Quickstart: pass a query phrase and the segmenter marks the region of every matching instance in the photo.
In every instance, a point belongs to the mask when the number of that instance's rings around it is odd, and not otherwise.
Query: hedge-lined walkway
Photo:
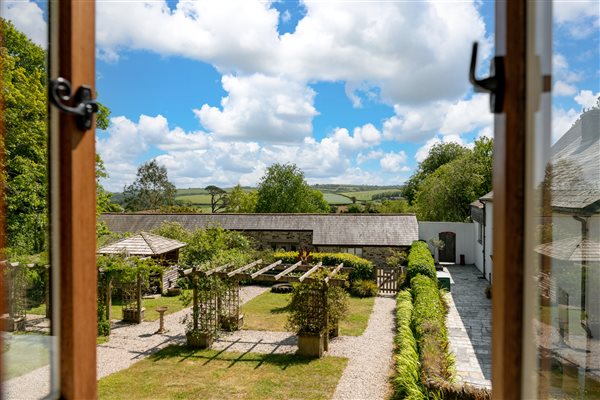
[[[458,380],[480,388],[491,388],[491,301],[485,297],[485,289],[489,283],[485,280],[477,278],[482,274],[474,265],[461,266],[457,265],[447,267],[454,282],[451,292],[447,296],[449,310],[447,318],[447,324],[450,347],[456,358],[456,371]]]

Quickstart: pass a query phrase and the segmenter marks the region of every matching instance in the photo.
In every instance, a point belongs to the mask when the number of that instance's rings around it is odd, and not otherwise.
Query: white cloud
[[[492,126],[493,116],[489,109],[489,95],[475,95],[469,99],[452,102],[444,101],[434,102],[421,106],[402,106],[398,105],[394,107],[395,115],[383,122],[383,136],[389,140],[420,142],[426,137],[439,133],[443,135],[461,135],[474,130]]]
[[[552,112],[552,143],[556,142],[558,139],[568,131],[579,116],[579,113],[573,109],[565,110],[565,109],[553,107]]]
[[[277,26],[280,15],[268,2],[244,0],[219,2],[205,1],[181,2],[171,11],[164,1],[142,2],[99,2],[98,7],[97,39],[100,57],[115,61],[122,50],[131,49],[151,51],[163,55],[177,55],[213,63],[222,73],[249,74],[260,73],[276,77],[286,76],[302,83],[313,81],[345,81],[352,87],[368,91],[368,87],[380,87],[382,98],[390,102],[424,102],[433,99],[459,98],[469,87],[465,78],[472,42],[476,40],[482,44],[482,58],[488,58],[492,43],[485,35],[485,25],[473,2],[448,3],[406,2],[305,2],[306,14],[298,23],[294,32],[279,36]]]
[[[460,136],[456,135],[448,135],[441,138],[435,136],[430,139],[422,146],[417,150],[414,157],[416,161],[420,163],[426,159],[432,147],[437,144],[444,143],[456,143],[462,146],[469,147],[469,148],[473,147],[473,143],[465,143]]]
[[[380,150],[374,150],[376,151],[371,151],[366,154],[360,153],[357,155],[356,160],[357,164],[362,164],[370,160],[379,159],[383,157],[385,153],[386,152],[384,152]]]
[[[569,33],[576,39],[581,39],[597,33],[600,23],[600,6],[597,0],[580,0],[576,1],[553,1],[553,12],[555,21],[561,26],[565,26]]]
[[[351,136],[346,128],[336,128],[331,136],[331,138],[341,146],[347,149],[357,150],[356,149],[371,147],[380,143],[382,136],[378,129],[369,123],[362,126],[362,127],[355,127]]]
[[[407,159],[407,155],[404,151],[396,152],[392,152],[385,154],[383,158],[380,161],[380,165],[383,171],[390,172],[400,172],[403,168],[402,164],[406,163]]]
[[[145,50],[168,56],[175,55],[213,63],[224,73],[241,70],[254,71],[264,68],[263,64],[273,58],[268,54],[278,46],[277,25],[279,16],[276,10],[270,9],[268,3],[257,1],[224,1],[216,3],[212,1],[179,1],[173,11],[169,8],[164,0],[150,1],[122,2],[97,2],[96,39],[100,57],[113,61],[117,60],[122,49]]]
[[[443,135],[460,135],[467,132],[484,127],[488,127],[492,125],[493,121],[493,115],[490,110],[489,101],[489,95],[485,94],[478,94],[467,100],[462,100],[450,105],[440,130]]]
[[[569,83],[573,83],[578,82],[582,80],[582,73],[577,71],[571,70],[568,62],[565,56],[559,53],[555,53],[552,57],[552,67],[554,76],[557,80],[561,80]]]
[[[560,80],[557,80],[555,83],[552,91],[555,96],[571,96],[575,94],[577,90],[575,86],[571,85]]]
[[[260,74],[256,74],[251,76],[239,77],[228,75],[223,76],[222,81],[223,87],[229,94],[221,100],[221,108],[215,107],[205,104],[194,112],[204,127],[222,138],[233,138],[251,140],[266,140],[282,143],[297,142],[312,133],[312,118],[318,114],[313,104],[315,92],[311,89],[301,84],[278,77],[270,77]]]
[[[600,91],[595,94],[590,90],[581,90],[574,98],[575,102],[582,106],[582,108],[589,108],[596,104],[600,95]]]
[[[283,14],[280,15],[281,20],[285,23],[289,22],[291,18],[291,12],[290,14],[289,10],[285,10]]]
[[[346,130],[339,129],[333,134],[318,141],[311,137],[305,137],[301,142],[284,144],[260,144],[254,141],[237,141],[204,132],[187,132],[178,127],[170,128],[167,119],[160,115],[154,116],[141,115],[136,123],[125,117],[114,117],[108,130],[99,134],[97,141],[97,150],[105,162],[110,179],[104,183],[109,190],[122,190],[123,186],[134,181],[138,161],[145,155],[160,152],[154,158],[168,169],[171,181],[178,187],[201,187],[211,184],[230,186],[239,182],[245,185],[255,185],[263,174],[266,166],[276,163],[294,163],[305,172],[307,178],[324,181],[328,180],[342,182],[341,177],[348,177],[348,170],[358,168],[351,166],[357,152],[379,142],[381,134],[370,124],[355,128],[351,137]],[[404,152],[390,154],[386,160],[388,169],[402,171],[402,167],[396,168],[394,163],[403,164],[407,157]],[[352,182],[357,182],[358,177],[363,175],[352,176]],[[346,135],[341,135],[340,131],[345,131]]]
[[[0,16],[10,21],[14,24],[15,28],[23,33],[33,42],[45,49],[48,43],[47,23],[46,23],[42,9],[33,1],[17,1],[5,0],[0,3]]]

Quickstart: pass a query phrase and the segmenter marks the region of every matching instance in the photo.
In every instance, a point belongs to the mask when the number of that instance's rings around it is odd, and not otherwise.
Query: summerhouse
[[[165,267],[165,269],[160,280],[160,286],[163,292],[167,290],[178,278],[177,267],[179,260],[179,250],[187,245],[182,242],[146,232],[140,232],[134,235],[112,243],[101,248],[96,252],[100,255],[120,254],[126,256],[149,257],[156,260]]]

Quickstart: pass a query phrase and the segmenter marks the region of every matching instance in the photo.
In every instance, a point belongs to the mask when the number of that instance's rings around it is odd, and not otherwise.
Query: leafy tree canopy
[[[402,191],[402,196],[412,205],[413,203],[420,184],[431,174],[443,165],[463,156],[469,152],[470,150],[456,143],[438,143],[431,148],[426,159],[421,162],[417,170],[409,179],[406,183]]]
[[[329,205],[325,200],[322,193],[316,190],[311,189],[304,178],[303,172],[294,164],[274,164],[269,167],[259,183],[258,188],[258,198],[256,208],[256,212],[265,213],[269,212],[278,213],[296,213],[325,212],[329,212]]]
[[[258,199],[258,193],[254,191],[247,192],[243,190],[241,186],[237,184],[228,195],[228,198],[225,210],[226,212],[235,213],[251,213],[255,212]]]
[[[429,175],[419,184],[415,198],[415,203],[418,219],[432,221],[467,221],[470,214],[470,203],[487,193],[491,190],[492,182],[492,160],[493,140],[483,137],[476,141],[474,149],[451,161],[442,165]]]
[[[138,168],[136,180],[130,185],[124,188],[124,198],[125,210],[130,211],[155,210],[163,206],[175,205],[175,200],[176,188],[168,179],[167,171],[166,167],[159,165],[156,160],[152,160],[143,164]]]
[[[4,109],[0,116],[0,122],[6,128],[6,136],[0,144],[0,151],[4,153],[4,170],[0,178],[0,183],[6,201],[8,246],[13,254],[35,254],[45,251],[47,247],[48,225],[48,183],[47,86],[46,52],[39,46],[30,41],[26,36],[14,28],[11,22],[0,18],[0,35],[3,39],[0,49],[0,64],[2,80],[2,97],[4,104]],[[109,109],[101,105],[97,120],[98,127],[105,130],[108,125]],[[99,196],[99,203],[104,203],[105,197]]]

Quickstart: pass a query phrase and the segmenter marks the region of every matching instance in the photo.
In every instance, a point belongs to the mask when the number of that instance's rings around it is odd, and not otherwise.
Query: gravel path
[[[392,373],[393,365],[393,342],[395,326],[395,310],[396,302],[394,297],[376,297],[374,307],[366,330],[363,335],[358,337],[344,336],[333,339],[330,343],[330,350],[327,355],[349,358],[349,362],[339,382],[333,397],[334,400],[370,400],[385,399],[389,397],[390,391],[389,379]]]
[[[169,345],[185,342],[184,327],[180,322],[181,318],[190,310],[187,309],[165,316],[165,327],[169,331],[165,334],[158,335],[153,333],[158,329],[158,321],[150,322],[144,322],[140,324],[125,324],[121,322],[113,323],[110,341],[97,346],[97,375],[98,379],[123,369]],[[25,375],[9,380],[2,385],[4,399],[38,399],[49,393],[49,367],[47,366],[35,370]],[[268,287],[252,286],[241,286],[240,303],[244,303],[266,291]]]

